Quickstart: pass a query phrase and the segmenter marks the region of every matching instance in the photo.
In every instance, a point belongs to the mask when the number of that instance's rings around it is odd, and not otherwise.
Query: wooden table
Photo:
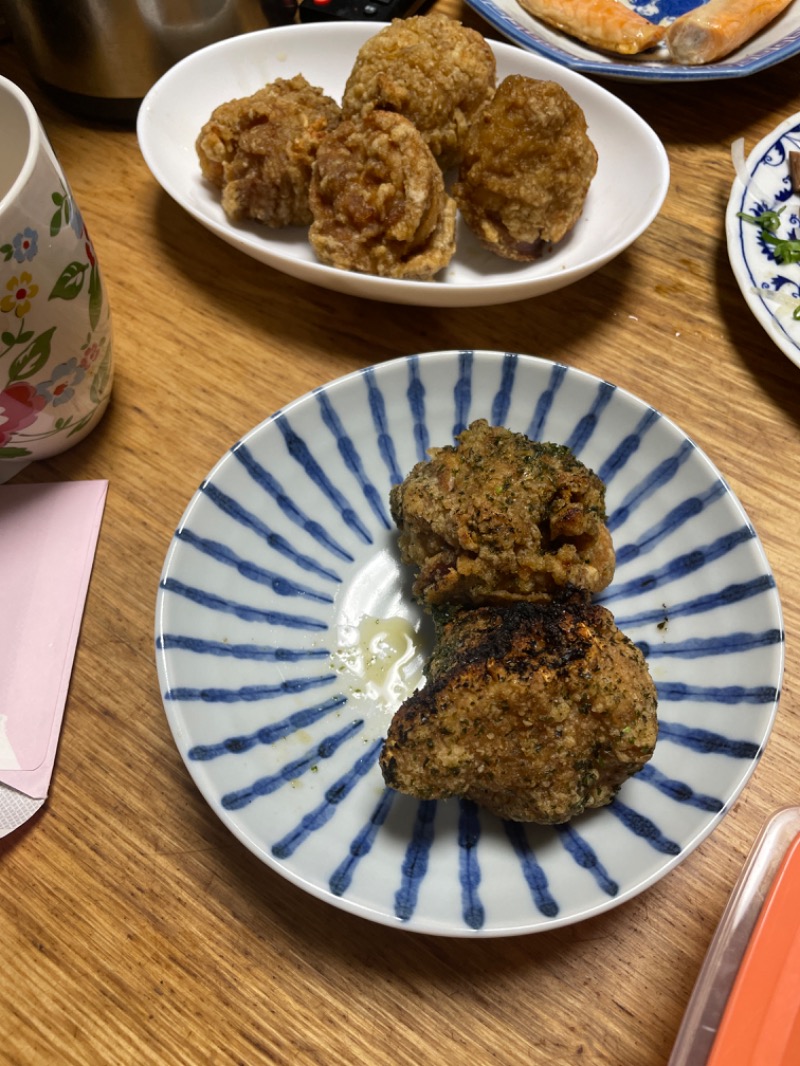
[[[73,119],[41,94],[7,41],[0,46],[0,70],[30,92],[89,224],[110,293],[117,334],[114,400],[99,429],[73,450],[19,473],[17,482],[107,478],[110,486],[49,800],[38,818],[3,843],[0,915],[0,1060],[10,1065],[231,1063],[341,1066],[568,1063],[657,1066],[667,1059],[710,939],[750,846],[771,811],[798,801],[800,570],[799,566],[800,372],[770,341],[746,307],[728,265],[722,219],[733,175],[729,145],[742,135],[749,149],[782,119],[800,110],[800,58],[742,80],[681,84],[606,84],[649,122],[667,146],[672,182],[661,215],[630,249],[588,279],[551,295],[500,307],[414,311],[317,290],[244,257],[199,226],[161,191],[141,159],[134,131]],[[403,354],[456,347],[519,351],[558,359],[629,389],[677,421],[724,473],[762,538],[782,596],[788,643],[784,693],[774,733],[750,782],[722,824],[683,864],[639,897],[590,921],[527,937],[474,941],[413,935],[361,920],[303,893],[259,862],[228,833],[196,790],[182,763],[165,720],[154,664],[154,605],[160,569],[176,522],[200,481],[230,444],[282,404],[344,373]],[[459,0],[444,0],[443,9],[495,37]]]

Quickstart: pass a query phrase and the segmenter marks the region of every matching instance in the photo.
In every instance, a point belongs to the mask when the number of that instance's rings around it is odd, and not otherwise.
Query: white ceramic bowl
[[[582,107],[600,160],[581,217],[571,233],[537,262],[524,264],[506,261],[484,250],[461,223],[457,231],[457,251],[450,265],[432,281],[402,281],[343,271],[317,262],[303,227],[272,230],[254,223],[232,224],[222,209],[218,191],[202,178],[194,147],[195,138],[215,107],[224,100],[249,95],[267,82],[300,74],[339,100],[359,48],[376,30],[375,23],[312,24],[272,29],[223,41],[183,60],[164,76],[144,99],[137,122],[138,141],[146,162],[162,188],[204,226],[241,251],[294,277],[340,292],[394,303],[452,307],[497,304],[541,295],[578,281],[618,255],[646,229],[660,210],[670,181],[666,151],[654,132],[635,112],[602,87],[554,63],[504,44],[493,44],[499,80],[511,72],[560,82]]]

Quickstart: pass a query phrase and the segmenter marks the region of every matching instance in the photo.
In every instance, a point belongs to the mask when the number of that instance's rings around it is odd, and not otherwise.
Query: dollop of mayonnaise
[[[424,662],[418,634],[413,624],[404,617],[377,618],[366,616],[354,625],[340,627],[339,645],[331,657],[331,668],[341,676],[346,686],[349,698],[369,703],[371,708],[380,715],[390,718],[405,699],[418,687],[422,674]]]

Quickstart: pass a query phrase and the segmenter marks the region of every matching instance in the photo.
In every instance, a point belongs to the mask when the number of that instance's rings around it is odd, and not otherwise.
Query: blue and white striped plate
[[[166,713],[181,755],[207,802],[241,842],[294,884],[344,910],[399,928],[451,936],[502,936],[550,929],[600,913],[634,896],[679,864],[716,826],[746,783],[767,740],[777,709],[783,666],[783,630],[779,598],[767,560],[746,514],[710,461],[671,421],[627,392],[565,365],[516,354],[465,350],[422,354],[391,361],[344,377],[280,410],[239,441],[217,464],[189,504],[168,551],[159,588],[156,625],[157,666]],[[385,789],[377,762],[388,721],[404,690],[416,682],[425,652],[426,628],[408,594],[409,576],[399,564],[387,501],[390,488],[434,445],[445,444],[476,417],[568,446],[603,478],[618,561],[616,579],[602,597],[622,628],[646,652],[659,692],[660,735],[652,762],[624,786],[614,804],[556,828],[503,823],[467,802],[418,802]]]

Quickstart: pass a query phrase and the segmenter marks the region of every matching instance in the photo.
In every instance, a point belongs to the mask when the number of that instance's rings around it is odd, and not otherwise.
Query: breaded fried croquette
[[[412,591],[422,605],[506,603],[517,600],[545,600],[567,586],[598,592],[611,582],[616,564],[613,543],[605,521],[605,487],[600,478],[563,445],[530,441],[526,436],[478,419],[459,435],[456,445],[429,449],[430,458],[417,464],[390,493],[390,510],[399,530],[399,548],[403,562],[418,568]]]
[[[418,129],[442,168],[446,169],[458,163],[464,138],[477,110],[494,92],[497,65],[492,50],[479,33],[444,15],[430,14],[395,20],[362,45],[347,81],[342,100],[343,115],[347,118],[362,116],[374,109],[393,111],[408,118]]]
[[[467,132],[459,175],[452,193],[468,227],[488,250],[510,260],[529,261],[541,256],[545,244],[560,241],[577,222],[597,167],[597,152],[588,135],[585,115],[575,100],[558,83],[511,75],[501,83],[491,101],[484,105]]]
[[[616,627],[611,613],[575,594],[566,602],[446,609],[437,620],[437,640],[424,685],[395,713],[379,760],[386,785],[420,799],[468,798],[502,818],[533,823],[563,823],[587,809],[609,804],[623,783],[650,759],[657,739],[657,693],[641,651]]]
[[[310,85],[301,74],[289,79],[277,79],[248,97],[227,102],[217,107],[197,138],[196,147],[203,175],[222,190],[222,207],[232,220],[251,218],[271,227],[309,224],[311,220],[308,195],[312,164],[321,140],[340,121],[340,106],[320,89]]]
[[[320,144],[313,170],[309,199],[313,219],[309,232],[309,241],[321,262],[346,270],[353,270],[393,278],[429,279],[449,263],[455,249],[455,203],[446,193],[442,173],[416,127],[400,114],[375,110],[356,120],[345,120]]]

